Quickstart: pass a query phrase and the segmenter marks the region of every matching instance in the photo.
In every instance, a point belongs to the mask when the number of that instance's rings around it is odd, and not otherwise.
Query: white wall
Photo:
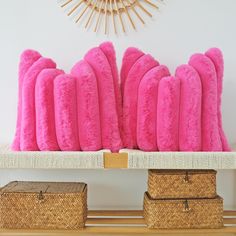
[[[236,142],[236,111],[235,107],[236,95],[235,65],[236,59],[236,29],[235,25],[236,19],[236,0],[164,0],[166,4],[161,7],[160,12],[153,12],[155,16],[153,20],[148,20],[148,24],[144,28],[139,24],[137,33],[131,30],[128,35],[112,36],[106,37],[101,33],[96,35],[92,31],[86,32],[83,27],[76,26],[63,12],[59,7],[56,1],[50,0],[0,0],[0,63],[1,67],[0,88],[0,143],[6,143],[11,142],[14,132],[16,115],[17,93],[17,65],[20,52],[26,48],[32,48],[40,51],[43,55],[51,57],[58,62],[58,66],[68,71],[77,60],[81,59],[88,49],[108,39],[113,41],[117,51],[118,63],[120,64],[123,51],[129,46],[137,46],[156,57],[160,62],[169,66],[170,70],[174,72],[176,66],[182,63],[186,63],[190,55],[195,52],[201,52],[213,46],[218,46],[223,50],[225,57],[225,75],[223,105],[224,128],[232,144]],[[80,180],[89,183],[89,204],[93,207],[127,207],[131,208],[141,206],[143,193],[146,188],[146,171],[140,171],[29,171],[17,170],[11,171],[1,170],[0,177],[0,184],[4,184],[9,181],[17,179],[52,180]],[[226,207],[236,206],[236,172],[230,171],[220,171],[218,178],[218,192],[225,197],[225,203]]]

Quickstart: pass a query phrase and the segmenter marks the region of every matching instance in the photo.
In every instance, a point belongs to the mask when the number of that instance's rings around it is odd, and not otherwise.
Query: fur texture
[[[144,53],[138,49],[133,47],[128,47],[130,48],[127,48],[123,56],[122,62],[121,73],[120,71],[121,81],[121,93],[123,98],[124,92],[124,88],[125,82],[127,78],[129,72],[131,68],[136,62],[136,61],[144,55]]]
[[[60,150],[57,141],[55,126],[54,98],[54,80],[59,74],[65,73],[61,70],[55,69],[45,69],[40,72],[37,78],[36,86],[35,91],[35,95],[36,117],[36,130],[37,142],[38,146],[41,151],[55,151]]]
[[[223,128],[222,120],[221,103],[223,87],[224,66],[224,62],[223,55],[220,49],[216,48],[211,48],[204,54],[211,59],[214,64],[216,70],[217,76],[217,87],[218,97],[217,95],[218,102],[217,107],[218,119],[218,123],[219,131],[221,139],[223,151],[231,151],[231,149],[228,142],[225,134]]]
[[[118,116],[118,121],[120,133],[122,133],[122,102],[120,86],[120,81],[119,76],[116,59],[116,55],[115,50],[112,43],[110,42],[105,42],[100,45],[100,48],[106,56],[111,68],[113,79],[115,95],[116,104],[116,108]]]
[[[26,50],[21,54],[20,59],[19,67],[18,86],[18,97],[17,116],[16,129],[14,138],[11,148],[14,151],[20,151],[20,136],[21,126],[22,106],[22,88],[24,80],[24,77],[27,72],[34,62],[38,60],[41,56],[37,51],[31,50]]]
[[[179,79],[171,76],[162,78],[159,84],[158,94],[157,113],[157,139],[158,149],[161,151],[178,151],[179,149],[178,133],[179,123],[179,109],[180,87],[180,83]]]
[[[36,139],[36,129],[35,106],[35,86],[37,78],[37,77],[42,70],[48,68],[55,68],[56,64],[50,59],[41,57],[41,58],[36,61],[30,68],[25,75],[22,90],[22,115],[21,124],[20,145],[20,149],[23,151],[34,151],[38,150],[38,147]]]
[[[119,151],[122,147],[122,142],[118,122],[118,117],[116,109],[116,102],[114,90],[114,85],[111,68],[108,61],[106,57],[100,48],[92,48],[85,56],[85,60],[90,64],[94,71],[97,79],[99,95],[100,116],[101,122],[102,138],[102,142],[103,148],[112,150],[114,152]]]
[[[217,78],[216,71],[214,65],[210,59],[202,54],[195,54],[190,58],[189,65],[195,68],[199,75],[201,79],[202,85],[202,151],[222,151],[222,145],[221,141],[218,127],[217,104]]]
[[[76,77],[77,91],[77,113],[79,136],[81,150],[86,151],[96,151],[102,148],[100,123],[99,104],[98,91],[96,77],[90,65],[86,61],[82,60],[75,65],[71,70],[71,74]]]
[[[157,128],[156,129],[157,117],[157,104],[158,88],[159,82],[162,78],[170,75],[168,68],[165,66],[159,66],[155,67],[145,74],[139,85],[138,96],[137,120],[137,141],[139,149],[146,151],[158,151],[157,144],[157,138],[156,134]]]
[[[180,151],[201,151],[201,112],[202,92],[201,81],[199,76],[195,69],[188,65],[182,65],[177,68],[175,76],[180,79],[181,87],[180,99],[179,132],[179,147]]]
[[[54,81],[54,89],[55,111],[55,119],[56,129],[57,141],[59,146],[62,151],[76,151],[80,150],[80,145],[79,140],[77,120],[76,85],[76,79],[72,75],[64,74],[56,77]]]
[[[123,112],[124,142],[125,147],[128,148],[132,149],[133,148],[137,148],[137,138],[136,134],[137,124],[137,108],[138,92],[138,88],[141,80],[146,73],[154,67],[159,65],[159,63],[150,55],[144,55],[134,64],[130,70],[125,83],[124,93]]]

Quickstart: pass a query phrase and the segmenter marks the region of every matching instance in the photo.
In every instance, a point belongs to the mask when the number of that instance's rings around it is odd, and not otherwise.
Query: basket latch
[[[43,193],[44,192],[40,191],[38,197],[39,202],[40,201],[44,199]]]
[[[185,183],[189,183],[190,181],[188,171],[185,172],[184,181]]]
[[[191,208],[189,207],[188,200],[185,200],[184,203],[184,208],[185,209],[182,211],[187,213],[191,211]]]

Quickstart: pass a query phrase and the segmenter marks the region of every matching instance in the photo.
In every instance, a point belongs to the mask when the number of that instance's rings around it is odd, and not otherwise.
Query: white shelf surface
[[[138,150],[122,149],[119,153],[128,153],[128,168],[131,169],[236,169],[236,151],[230,152],[145,152]]]
[[[11,151],[9,145],[0,145],[0,168],[3,169],[104,169],[103,156],[103,152],[111,152],[108,150],[103,150],[95,152],[70,152],[54,151],[46,152],[42,151],[22,152],[17,152]]]
[[[138,150],[121,149],[120,154],[113,154],[108,150],[103,150],[95,152],[63,152],[59,151],[55,152],[15,152],[10,150],[9,145],[0,145],[0,169],[102,169],[106,168],[125,169],[214,169],[218,170],[223,169],[236,169],[236,151],[230,152],[145,152]],[[108,155],[104,155],[104,153],[108,153]]]

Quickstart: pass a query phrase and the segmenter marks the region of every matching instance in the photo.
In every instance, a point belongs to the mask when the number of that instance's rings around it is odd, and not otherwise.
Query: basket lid
[[[71,182],[39,182],[19,181],[13,181],[4,186],[0,191],[0,192],[5,193],[12,193],[10,192],[19,193],[33,193],[37,192],[48,193],[77,193],[84,192],[86,188],[87,185],[85,183]]]
[[[183,175],[187,173],[188,174],[192,174],[190,175],[197,174],[207,174],[212,173],[210,174],[214,174],[218,173],[214,170],[207,170],[209,169],[203,170],[198,170],[188,169],[184,170],[178,169],[151,169],[150,168],[149,173],[152,173],[158,175]]]

